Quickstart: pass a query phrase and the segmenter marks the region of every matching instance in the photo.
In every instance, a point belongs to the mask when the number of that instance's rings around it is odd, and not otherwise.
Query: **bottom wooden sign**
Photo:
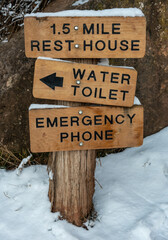
[[[114,107],[90,107],[86,106],[61,108],[43,109],[33,109],[29,111],[30,141],[32,152],[46,152],[61,151],[76,150],[99,149],[104,149],[128,147],[140,146],[143,142],[143,107],[135,104],[132,108]]]

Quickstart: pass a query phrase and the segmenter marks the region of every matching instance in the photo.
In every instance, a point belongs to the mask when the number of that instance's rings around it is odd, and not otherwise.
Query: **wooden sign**
[[[29,111],[30,140],[32,152],[46,152],[61,151],[76,150],[99,149],[105,149],[127,147],[140,146],[143,142],[143,106],[134,105],[132,108],[110,107],[84,107],[86,106],[49,109],[33,109]]]
[[[146,41],[146,21],[145,17],[115,17],[111,16],[77,17],[72,16],[70,17],[59,17],[53,14],[42,13],[44,14],[26,15],[24,22],[25,46],[26,57],[35,58],[39,56],[57,58],[141,58],[145,55]]]
[[[51,99],[60,100],[80,102],[93,103],[108,105],[125,106],[129,107],[133,105],[135,93],[136,85],[137,74],[136,70],[132,68],[112,67],[96,65],[83,64],[63,61],[61,60],[52,60],[38,59],[35,65],[35,69],[33,91],[33,96],[37,98]]]

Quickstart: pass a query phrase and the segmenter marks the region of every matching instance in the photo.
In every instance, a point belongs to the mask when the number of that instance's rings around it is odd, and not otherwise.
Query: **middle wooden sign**
[[[135,93],[137,76],[137,72],[134,68],[122,67],[117,67],[97,65],[82,64],[66,61],[55,59],[41,58],[36,59],[34,79],[33,90],[33,96],[37,98],[59,100],[90,103],[130,107],[133,105]]]

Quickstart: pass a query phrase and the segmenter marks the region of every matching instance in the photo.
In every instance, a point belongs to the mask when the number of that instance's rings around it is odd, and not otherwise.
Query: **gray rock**
[[[146,16],[147,22],[147,45],[146,54],[143,59],[111,59],[111,64],[133,66],[138,72],[138,81],[136,94],[144,106],[145,119],[144,120],[144,130],[145,136],[152,134],[167,126],[168,120],[168,82],[167,78],[168,64],[168,45],[167,43],[168,33],[166,33],[166,1],[137,1],[133,4],[131,0],[127,1],[111,1],[104,0],[100,1],[90,1],[86,4],[83,5],[79,8],[94,9],[100,9],[116,7],[141,7]],[[13,36],[11,40],[7,43],[0,43],[0,50],[0,117],[1,121],[0,128],[0,143],[7,146],[12,151],[18,152],[22,149],[28,149],[29,145],[28,108],[31,103],[50,103],[54,104],[54,101],[34,99],[32,95],[33,76],[35,60],[26,58],[24,51],[24,44],[23,29]],[[59,0],[51,3],[47,8],[46,11],[56,11]],[[60,10],[70,8],[72,1],[68,1],[68,5],[62,6]]]

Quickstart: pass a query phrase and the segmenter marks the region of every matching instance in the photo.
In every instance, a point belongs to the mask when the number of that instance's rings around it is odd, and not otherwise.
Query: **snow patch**
[[[72,62],[67,60],[57,59],[46,57],[38,57],[37,59],[41,60],[45,60],[54,61],[65,62],[72,63]]]
[[[97,65],[109,66],[110,67],[121,68],[134,69],[134,67],[126,66],[121,66],[109,65],[109,59],[107,58],[104,58],[100,59],[100,60]]]
[[[97,64],[97,65],[104,66],[108,66],[117,68],[121,68],[134,69],[134,67],[126,66],[121,66],[109,65],[109,59],[107,58],[102,58]],[[80,64],[84,64],[91,65],[88,63],[78,63],[66,60],[58,59],[51,58],[47,57],[38,57],[37,59],[41,60],[56,61],[60,62],[73,63]]]
[[[53,174],[52,170],[50,170],[49,175],[49,179],[52,180],[53,180]]]
[[[77,6],[82,5],[90,1],[88,0],[79,0],[75,2],[71,5],[73,6]]]
[[[104,58],[100,59],[100,60],[97,65],[109,66],[109,59],[107,58]]]
[[[22,160],[18,168],[17,167],[17,172],[16,173],[19,177],[23,169],[25,164],[27,164],[27,162],[31,159],[32,155],[31,153],[27,158],[22,159]]]
[[[5,39],[0,42],[4,43],[7,43],[8,41],[7,37],[6,39]]]
[[[35,109],[51,109],[55,108],[53,109],[58,108],[68,108],[71,106],[57,105],[43,104],[31,104],[29,108],[29,111]],[[141,104],[138,98],[135,96],[134,101],[134,105],[141,105]],[[96,107],[100,106],[96,104],[93,104],[89,106],[96,106],[94,107],[98,106]]]
[[[113,17],[117,16],[122,17],[143,17],[144,15],[140,9],[136,8],[112,8],[114,9],[96,10],[98,11],[92,10],[70,10],[58,12],[52,13],[44,13],[40,12],[36,13],[27,14],[23,17],[39,17],[37,18],[44,17],[111,17],[109,16]]]
[[[141,103],[139,99],[135,96],[134,99],[134,105],[141,105]]]
[[[59,108],[68,108],[69,106],[60,105],[56,105],[44,104],[31,104],[29,108],[29,111],[33,109],[44,109]]]

